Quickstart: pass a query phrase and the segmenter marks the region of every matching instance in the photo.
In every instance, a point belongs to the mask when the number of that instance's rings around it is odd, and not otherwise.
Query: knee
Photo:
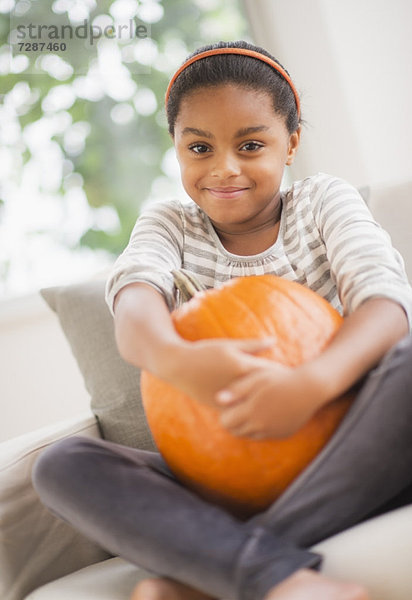
[[[410,374],[411,372],[410,367],[412,356],[412,335],[408,335],[404,337],[388,350],[382,359],[376,370],[379,373],[391,370],[403,370]]]
[[[412,355],[412,334],[408,334],[399,341],[395,346],[399,352],[407,354],[410,358]]]
[[[86,467],[85,455],[93,444],[93,439],[78,437],[71,437],[57,442],[51,445],[42,452],[34,464],[32,475],[32,480],[34,488],[42,500],[47,504],[47,499],[51,496],[55,496],[56,492],[64,493],[65,488],[71,485],[73,478],[79,475]]]

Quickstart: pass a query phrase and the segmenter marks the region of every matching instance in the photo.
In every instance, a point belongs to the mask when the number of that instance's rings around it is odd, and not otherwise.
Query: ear
[[[291,165],[293,162],[300,143],[301,128],[299,127],[297,130],[290,135],[289,142],[286,164],[287,165]]]

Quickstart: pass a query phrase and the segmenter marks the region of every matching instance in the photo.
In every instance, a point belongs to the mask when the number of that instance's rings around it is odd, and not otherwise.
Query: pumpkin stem
[[[183,302],[189,301],[197,292],[202,291],[206,289],[198,280],[193,274],[183,269],[178,270],[172,270],[173,279],[175,284],[181,295],[181,298]]]

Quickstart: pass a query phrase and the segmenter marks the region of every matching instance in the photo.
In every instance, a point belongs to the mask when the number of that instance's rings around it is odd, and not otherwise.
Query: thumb
[[[253,338],[246,339],[236,340],[235,344],[238,349],[246,353],[253,354],[269,348],[274,345],[275,341],[275,337],[266,337],[262,338]]]

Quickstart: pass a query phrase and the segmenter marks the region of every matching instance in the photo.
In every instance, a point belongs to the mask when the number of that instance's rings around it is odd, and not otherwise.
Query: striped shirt
[[[401,256],[392,246],[389,236],[374,219],[357,190],[344,181],[325,174],[320,173],[296,183],[281,192],[282,210],[278,236],[276,242],[264,252],[251,256],[239,256],[226,251],[207,216],[192,200],[181,202],[176,200],[162,201],[149,206],[137,220],[128,245],[115,263],[106,285],[106,300],[112,312],[115,296],[122,287],[133,282],[143,282],[151,285],[163,294],[170,310],[180,304],[170,271],[183,268],[194,273],[206,288],[218,287],[232,277],[266,274],[274,274],[307,286],[329,301],[342,315],[348,315],[368,299],[374,297],[387,297],[400,304],[406,312],[410,323],[412,319],[412,289],[408,283]]]

